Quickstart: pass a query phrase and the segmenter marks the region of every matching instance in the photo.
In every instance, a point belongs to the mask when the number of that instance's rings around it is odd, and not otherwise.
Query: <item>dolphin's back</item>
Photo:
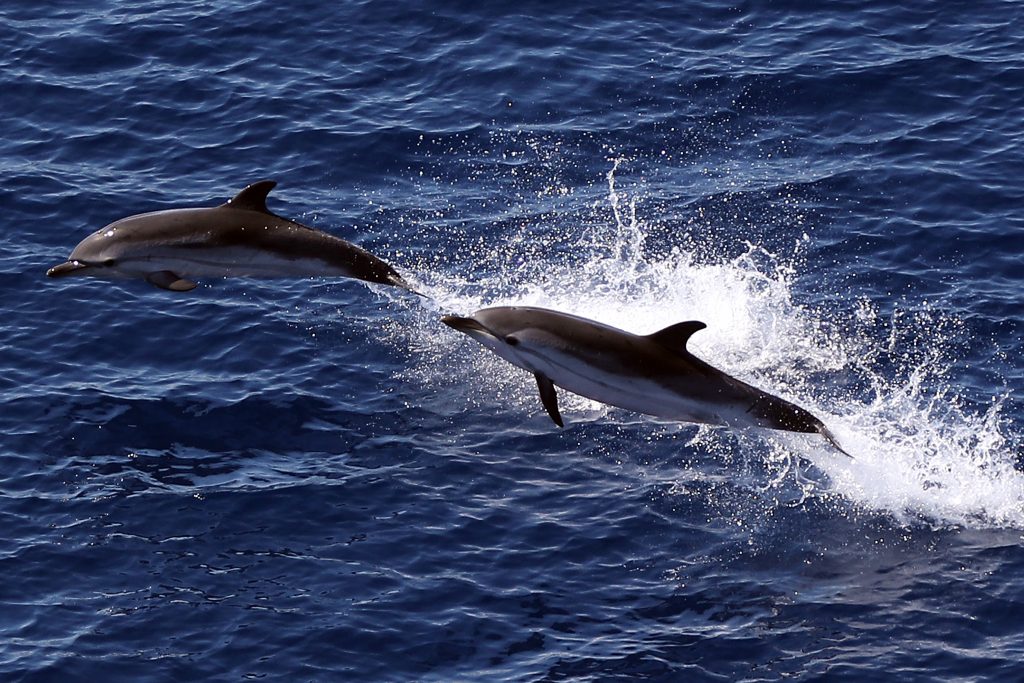
[[[546,346],[562,349],[595,366],[614,366],[625,374],[654,379],[663,379],[673,375],[690,375],[705,378],[718,372],[711,366],[688,352],[685,347],[671,348],[655,341],[648,336],[638,335],[595,321],[577,316],[539,308],[521,307],[507,307],[523,317],[522,326],[526,333],[541,339]]]
[[[405,284],[399,274],[389,265],[362,248],[338,237],[276,215],[223,206],[211,211],[223,212],[223,223],[218,217],[218,225],[210,235],[210,245],[246,247],[268,251],[288,260],[299,262],[303,261],[320,262],[337,270],[339,274],[358,277],[365,280],[389,284]],[[322,269],[313,274],[323,274]]]

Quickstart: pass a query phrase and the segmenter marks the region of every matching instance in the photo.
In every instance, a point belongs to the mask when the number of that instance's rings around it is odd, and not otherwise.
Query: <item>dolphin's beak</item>
[[[88,264],[75,260],[71,260],[48,269],[47,274],[48,277],[62,277],[70,275],[89,267]]]
[[[478,332],[489,333],[487,329],[477,321],[472,318],[463,317],[451,315],[447,315],[442,317],[441,321],[445,324],[454,329],[465,333]]]

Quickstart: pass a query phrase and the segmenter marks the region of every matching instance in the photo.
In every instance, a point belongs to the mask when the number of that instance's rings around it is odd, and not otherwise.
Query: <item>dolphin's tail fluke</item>
[[[387,284],[393,285],[403,289],[417,296],[424,298],[431,298],[420,292],[409,282],[396,271],[394,271],[392,276]]]
[[[838,451],[851,459],[854,457],[841,447],[833,433],[826,427],[823,424],[819,429],[819,433]]]

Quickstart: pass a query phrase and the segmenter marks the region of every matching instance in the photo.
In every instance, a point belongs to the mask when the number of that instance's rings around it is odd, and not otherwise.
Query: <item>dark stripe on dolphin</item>
[[[362,280],[411,288],[394,268],[362,248],[345,240],[284,218],[270,214],[274,220],[261,227],[229,226],[218,231],[206,240],[174,244],[179,248],[200,250],[212,248],[236,247],[246,247],[269,251],[291,260],[314,259],[336,268],[358,271]]]

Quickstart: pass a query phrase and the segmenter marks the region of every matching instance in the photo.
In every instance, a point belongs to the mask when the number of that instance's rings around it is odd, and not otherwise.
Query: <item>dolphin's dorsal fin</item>
[[[276,181],[268,180],[264,180],[249,185],[242,190],[224,205],[235,208],[256,211],[264,213],[270,213],[266,206],[266,199],[271,190],[277,185]]]
[[[647,338],[675,351],[681,351],[686,350],[686,345],[690,337],[696,332],[706,328],[706,324],[700,321],[685,321],[670,326],[647,336]]]
[[[560,427],[565,427],[559,411],[557,403],[557,395],[553,383],[547,376],[540,373],[534,373],[539,389],[542,402],[551,419]]]

